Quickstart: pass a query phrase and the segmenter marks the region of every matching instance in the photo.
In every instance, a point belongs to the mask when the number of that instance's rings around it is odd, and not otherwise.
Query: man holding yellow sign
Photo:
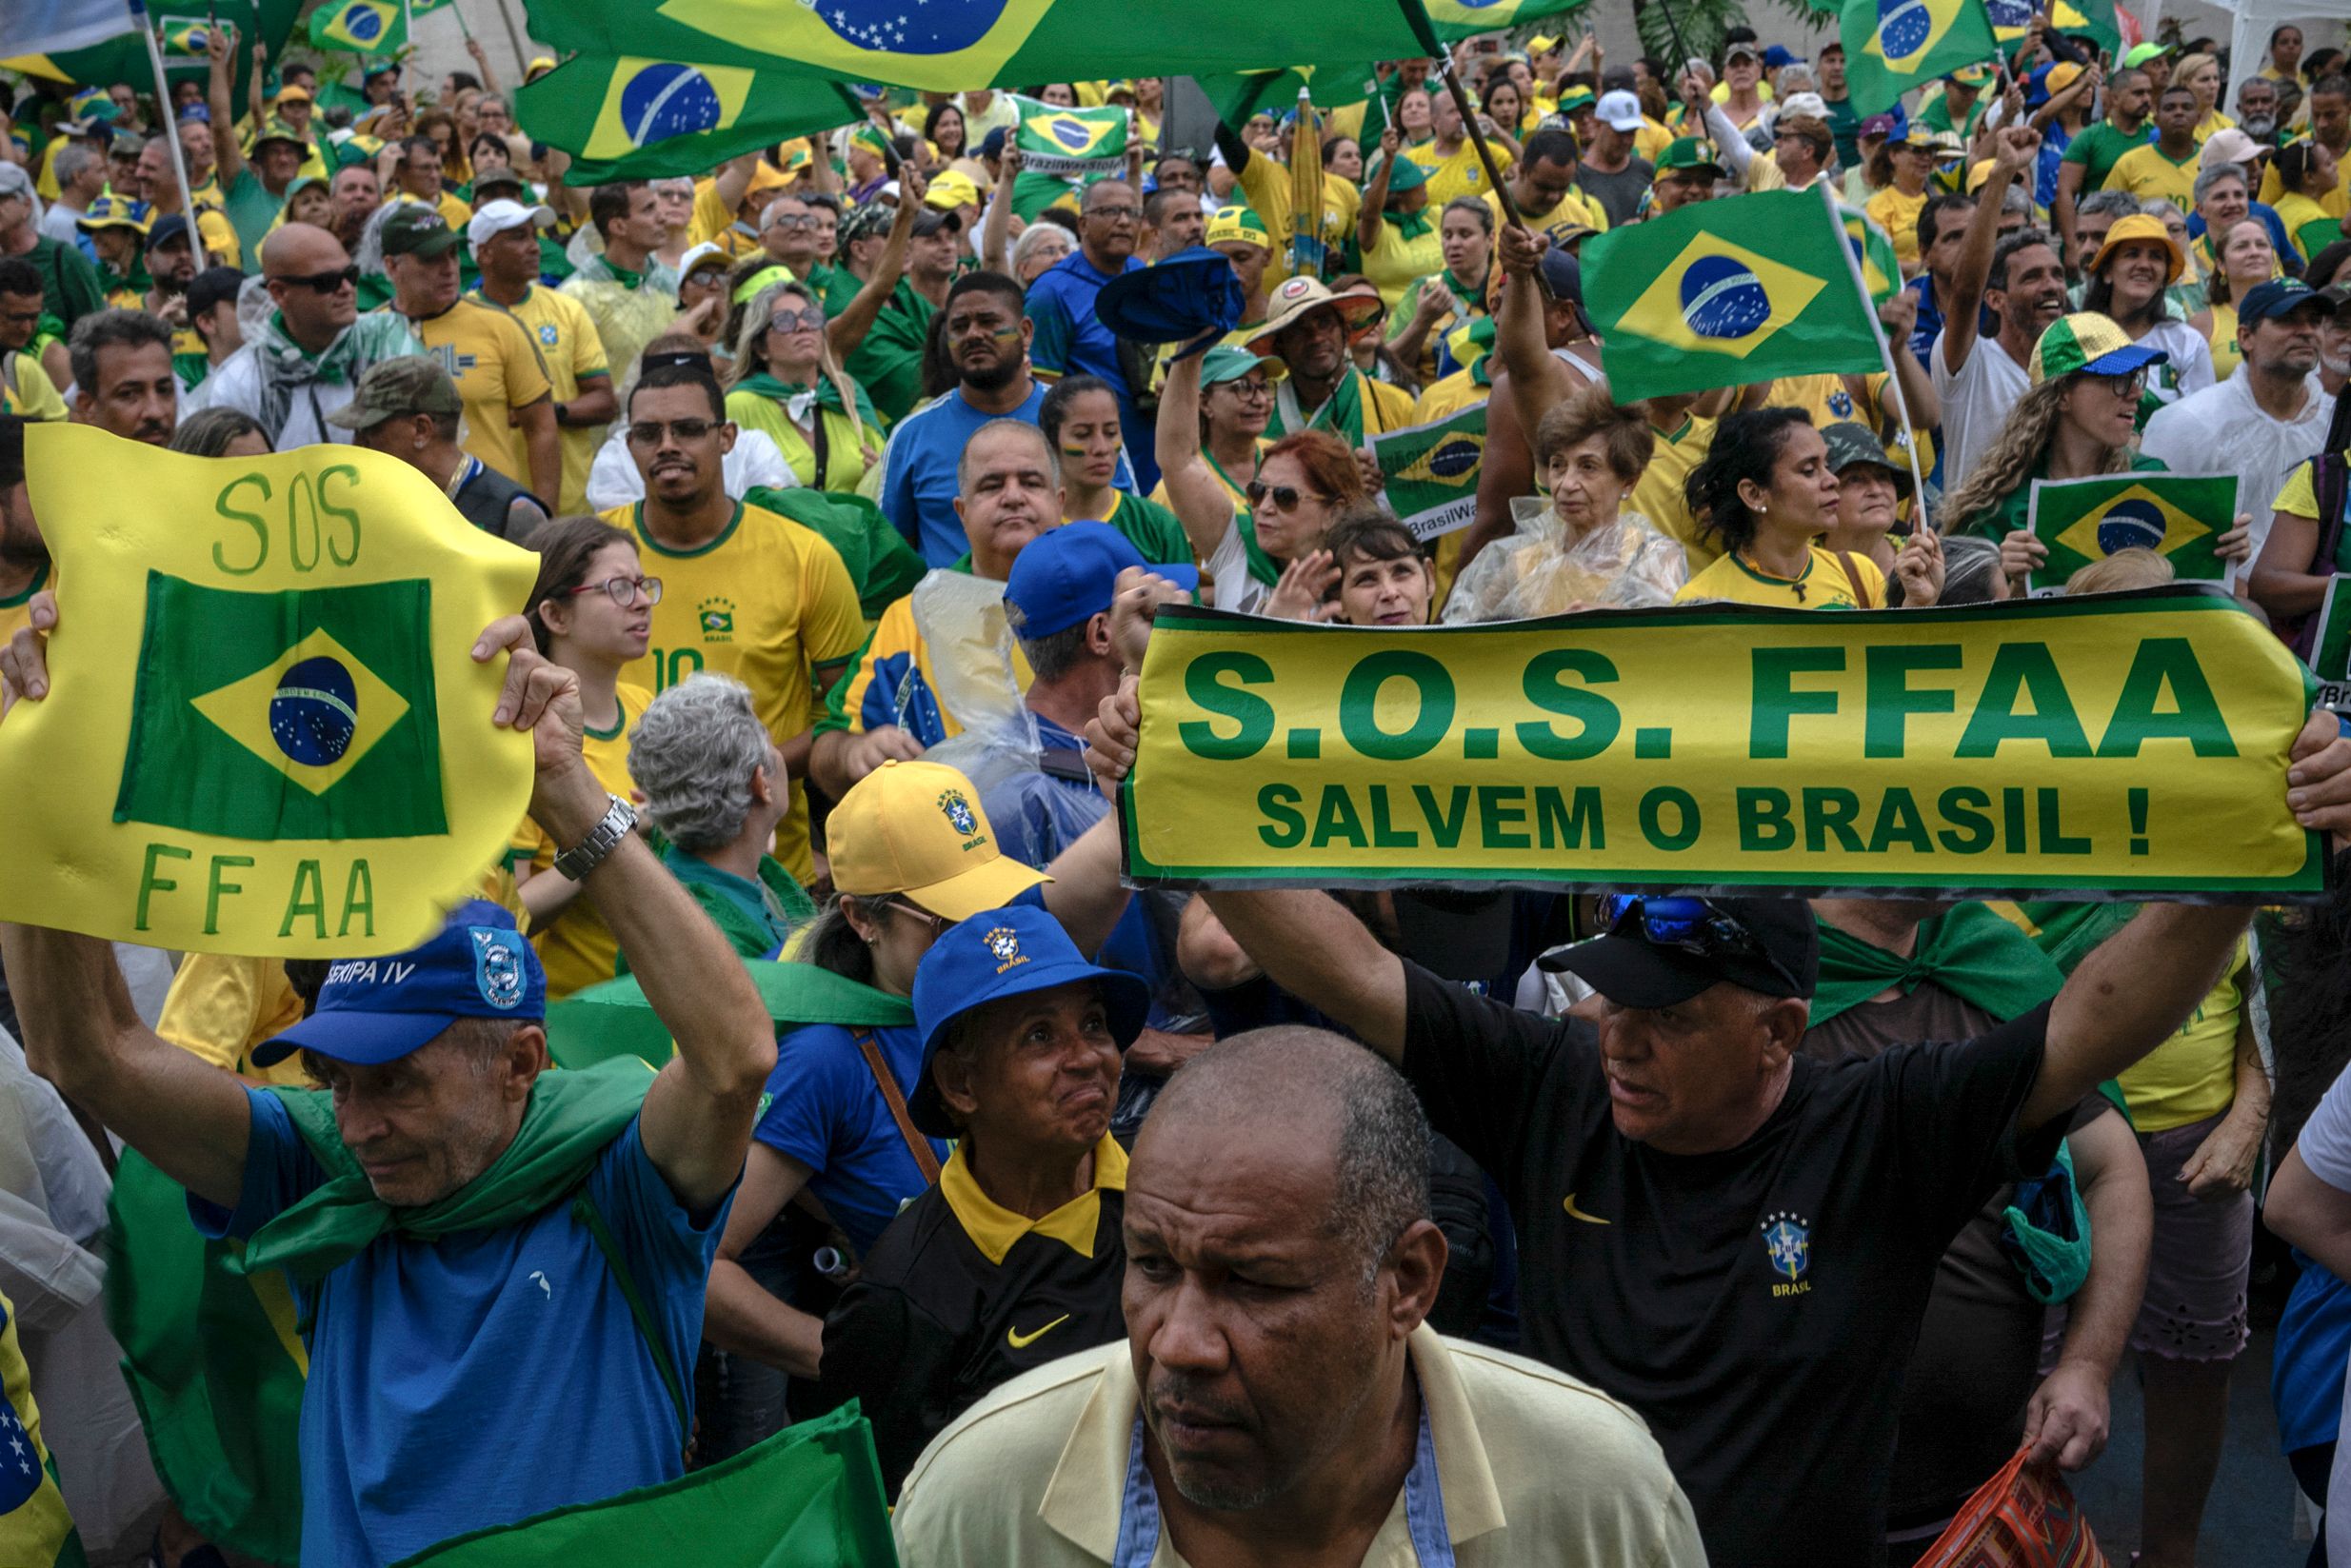
[[[1823,1063],[1799,1053],[1821,964],[1814,915],[1799,899],[1684,893],[1740,884],[2122,889],[2238,896],[2320,887],[2319,834],[2351,826],[2351,745],[2330,713],[2306,714],[2307,680],[2242,611],[2194,589],[1962,613],[1604,612],[1481,631],[1255,630],[1188,608],[1143,619],[1174,589],[1130,574],[1118,609],[1121,647],[1144,667],[1087,726],[1097,773],[1124,784],[1130,874],[1199,881],[1221,925],[1271,980],[1399,1065],[1432,1121],[1496,1180],[1518,1227],[1525,1350],[1628,1402],[1647,1419],[1693,1505],[1712,1558],[1749,1566],[1872,1560],[1881,1550],[1900,1379],[1945,1244],[2001,1183],[2046,1170],[2078,1100],[2168,1040],[2227,967],[2248,918],[2243,904],[2154,904],[2082,961],[2057,1000],[1975,1040]],[[1270,887],[1479,880],[1661,887],[1599,900],[1596,937],[1544,956],[1595,993],[1571,1018],[1548,1019],[1468,991],[1397,955],[1325,892]],[[1169,807],[1185,812],[1187,838],[1166,834]]]

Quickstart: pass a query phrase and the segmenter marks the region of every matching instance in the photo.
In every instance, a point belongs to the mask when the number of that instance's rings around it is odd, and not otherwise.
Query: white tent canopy
[[[2307,44],[2312,22],[2351,21],[2351,0],[2204,0],[2215,9],[2231,13],[2230,54],[2232,76],[2223,111],[2233,103],[2235,85],[2259,70],[2267,60],[2267,45],[2272,30],[2282,22],[2303,26]],[[2132,9],[2142,17],[2144,37],[2155,39],[2162,10],[2162,0],[2146,0]]]

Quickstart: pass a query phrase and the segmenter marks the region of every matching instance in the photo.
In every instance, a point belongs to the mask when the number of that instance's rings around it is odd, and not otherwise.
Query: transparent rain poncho
[[[1555,615],[1582,607],[1646,607],[1669,605],[1689,574],[1684,547],[1636,513],[1621,513],[1614,521],[1575,538],[1545,498],[1521,497],[1511,502],[1518,531],[1482,549],[1458,580],[1441,616],[1444,625],[1470,625]]]

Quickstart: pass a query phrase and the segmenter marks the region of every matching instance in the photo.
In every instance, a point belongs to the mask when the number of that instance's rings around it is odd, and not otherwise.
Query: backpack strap
[[[1871,601],[1868,590],[1852,553],[1848,551],[1839,550],[1835,554],[1851,587],[1859,607],[1864,609],[1877,607]]]
[[[682,1382],[660,1330],[605,1218],[588,1196],[584,1185],[572,1196],[571,1212],[588,1231],[610,1271],[674,1407],[679,1423],[681,1453],[690,1445],[692,1435],[691,1410]]]
[[[927,1184],[935,1185],[940,1179],[941,1166],[927,1141],[912,1123],[906,1101],[892,1074],[884,1061],[871,1030],[861,1029],[854,1033],[853,1038],[910,1154]]]

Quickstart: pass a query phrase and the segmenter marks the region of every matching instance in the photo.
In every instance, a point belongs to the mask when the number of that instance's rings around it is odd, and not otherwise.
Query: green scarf
[[[1245,505],[1236,506],[1236,522],[1242,541],[1248,572],[1252,579],[1268,586],[1279,586],[1281,568],[1262,547],[1255,536],[1252,513]],[[1211,453],[1203,446],[1203,456],[1209,466],[1227,486],[1235,489],[1245,488],[1235,484]]]
[[[1276,438],[1306,429],[1326,429],[1345,438],[1350,448],[1361,447],[1365,440],[1363,372],[1350,365],[1327,401],[1307,418],[1293,388],[1293,383],[1285,378],[1276,384],[1276,409],[1267,428],[1267,436]]]
[[[639,981],[632,976],[588,987],[550,1006],[548,1021],[550,1053],[561,1066],[577,1069],[627,1054],[650,1062],[667,1061],[673,1051],[669,1034],[654,1013]],[[746,959],[745,964],[779,1033],[817,1022],[847,1027],[896,1027],[913,1022],[911,1002],[807,963]]]
[[[1391,208],[1383,208],[1382,217],[1385,222],[1396,228],[1401,238],[1407,244],[1414,242],[1431,232],[1435,226],[1434,221],[1425,209],[1408,214],[1399,212]]]
[[[815,407],[847,417],[848,409],[831,378],[820,376],[814,387],[800,383],[785,383],[765,369],[739,379],[731,390],[747,391],[784,406],[787,414],[798,424],[805,416],[806,399],[813,392]],[[858,416],[867,427],[876,427],[880,423],[862,387],[856,388]],[[801,400],[801,410],[795,411],[791,405]]]
[[[1819,925],[1821,947],[1820,977],[1812,1004],[1811,1023],[1817,1026],[1891,987],[1908,995],[1929,981],[2004,1022],[2053,998],[2063,984],[2063,975],[2022,931],[1978,903],[1956,904],[1919,925],[1914,954],[1907,959],[1859,939],[1823,921]]]
[[[564,1201],[639,1111],[654,1075],[637,1062],[617,1062],[588,1070],[547,1072],[538,1077],[514,1139],[487,1170],[455,1193],[419,1207],[395,1207],[380,1201],[337,1130],[330,1094],[323,1090],[273,1088],[306,1146],[326,1171],[328,1180],[262,1226],[229,1266],[239,1274],[281,1267],[299,1283],[315,1283],[389,1232],[428,1243],[452,1233],[499,1229],[523,1222]]]

